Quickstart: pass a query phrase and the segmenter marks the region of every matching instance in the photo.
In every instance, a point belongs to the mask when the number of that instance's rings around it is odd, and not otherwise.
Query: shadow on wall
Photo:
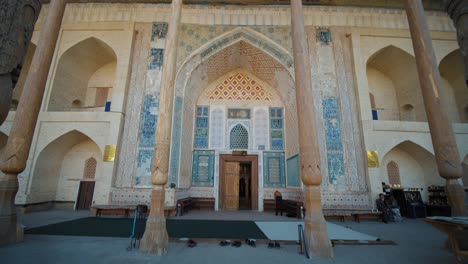
[[[57,201],[74,203],[76,199],[80,181],[87,176],[86,169],[86,160],[92,158],[98,160],[101,155],[101,151],[94,141],[84,134],[76,130],[73,130],[59,137],[46,146],[40,153],[37,158],[36,163],[30,182],[31,186],[30,191],[27,196],[27,203],[53,202]]]
[[[63,53],[59,60],[48,107],[48,111],[66,111],[77,110],[76,108],[83,108],[103,107],[106,101],[110,99],[111,92],[114,85],[117,58],[113,49],[109,45],[96,38],[92,37],[78,43]]]
[[[421,188],[425,189],[421,193],[423,197],[423,200],[427,201],[428,197],[427,188],[432,185],[445,185],[445,180],[439,176],[435,158],[430,152],[421,146],[411,141],[404,141],[393,148],[386,154],[384,155],[383,164],[381,171],[381,175],[387,175],[382,177],[382,181],[389,182],[394,181],[395,175],[399,176],[401,182],[401,186],[405,188]],[[397,168],[398,172],[394,169]]]
[[[466,89],[463,70],[464,68],[463,58],[459,49],[447,55],[441,62],[439,67],[444,87],[447,92],[447,99],[449,116],[452,122],[468,123],[468,89]]]
[[[385,120],[418,121],[422,122],[427,121],[426,117],[420,89],[415,58],[410,54],[400,48],[390,45],[378,51],[370,57],[367,63],[367,75],[370,93],[372,94],[371,99],[372,109],[377,112],[378,120]]]

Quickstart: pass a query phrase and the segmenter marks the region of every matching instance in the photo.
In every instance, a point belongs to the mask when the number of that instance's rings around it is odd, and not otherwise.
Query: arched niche
[[[465,84],[463,68],[464,69],[463,57],[459,49],[452,52],[443,58],[439,66],[444,88],[446,92],[446,106],[448,111],[449,117],[452,122],[457,122],[468,123],[468,89]]]
[[[384,120],[419,121],[427,121],[420,87],[418,77],[415,58],[410,54],[395,46],[391,45],[378,51],[369,58],[366,66],[370,92],[375,96],[375,103],[378,107],[379,119]],[[412,114],[408,114],[407,109],[403,108],[409,105],[413,107]]]
[[[78,130],[74,130],[60,136],[48,144],[38,155],[35,162],[35,166],[31,175],[30,184],[30,189],[27,196],[27,203],[50,202],[58,201],[63,202],[76,202],[80,181],[83,177],[87,159],[92,158],[96,161],[96,175],[98,178],[101,168],[101,162],[102,152],[96,143],[90,138]]]
[[[188,188],[191,171],[191,155],[193,147],[194,111],[200,96],[209,85],[227,73],[235,71],[243,71],[255,76],[272,88],[278,95],[284,106],[285,112],[285,125],[288,129],[285,134],[286,155],[290,156],[298,152],[297,114],[294,84],[294,80],[291,75],[292,69],[292,58],[284,49],[266,37],[248,28],[240,27],[224,34],[206,44],[192,54],[182,65],[177,74],[176,81],[176,96],[183,96],[182,132],[180,166],[180,185]]]
[[[95,110],[92,108],[102,107],[104,102],[110,99],[111,90],[114,85],[117,58],[113,49],[104,42],[96,38],[91,37],[76,44],[63,53],[59,60],[52,88],[48,107],[48,111],[58,111],[87,110]],[[78,101],[82,102],[81,106],[77,107],[72,103]]]
[[[396,163],[398,166],[401,184],[402,187],[407,188],[423,188],[422,195],[424,201],[428,201],[428,195],[427,188],[432,185],[436,185],[441,186],[445,185],[445,180],[439,176],[436,161],[434,155],[421,146],[411,141],[404,141],[394,147],[384,155],[380,171],[381,177],[381,181],[389,183],[387,167],[392,162]]]

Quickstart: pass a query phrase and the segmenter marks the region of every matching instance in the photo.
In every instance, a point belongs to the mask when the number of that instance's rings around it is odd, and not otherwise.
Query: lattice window
[[[399,169],[399,168],[396,162],[392,161],[390,161],[387,165],[387,171],[389,180],[389,184],[393,185],[396,184],[401,184]]]
[[[197,106],[196,111],[196,120],[194,143],[194,148],[204,149],[208,148],[208,144],[209,124],[209,107],[207,106]]]
[[[284,140],[283,129],[284,125],[283,114],[283,109],[281,108],[270,108],[270,145],[271,143],[270,149],[273,150],[284,150]]]
[[[230,135],[230,149],[248,149],[248,132],[246,128],[240,124],[238,124],[231,130]]]
[[[84,169],[83,178],[88,179],[94,179],[95,177],[97,162],[95,158],[91,157],[85,161],[85,165]]]

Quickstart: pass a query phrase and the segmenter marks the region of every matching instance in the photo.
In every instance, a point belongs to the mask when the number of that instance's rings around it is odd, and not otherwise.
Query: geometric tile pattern
[[[197,186],[212,187],[214,180],[214,171],[215,151],[211,150],[193,150],[192,174],[192,186]]]
[[[154,22],[152,26],[151,41],[154,41],[155,39],[156,38],[161,39],[166,37],[166,35],[168,27],[168,23],[164,22]]]
[[[135,186],[142,187],[150,187],[152,186],[151,179],[151,170],[154,151],[153,149],[146,149],[142,150],[138,150],[138,159],[136,172],[135,179]]]
[[[271,144],[270,149],[273,150],[284,150],[284,142],[283,137],[284,139],[283,126],[283,108],[270,108],[270,140]]]
[[[255,144],[254,149],[261,149],[265,150],[265,147],[268,147],[268,126],[269,128],[268,121],[268,113],[266,109],[257,109],[254,113],[254,126]]]
[[[224,112],[222,108],[217,108],[213,109],[213,107],[211,111],[210,130],[210,149],[223,149],[225,145],[224,142],[224,134],[225,116]]]
[[[173,124],[170,155],[171,156],[170,161],[169,173],[168,184],[173,183],[177,185],[178,181],[179,168],[180,150],[181,133],[182,119],[182,111],[183,105],[181,97],[175,97],[174,105]]]
[[[287,159],[287,186],[298,187],[302,186],[301,185],[300,175],[299,166],[299,154],[297,154]]]
[[[337,98],[327,98],[322,101],[325,130],[326,143],[327,155],[329,178],[329,182],[332,184],[336,184],[337,179],[344,176],[343,148],[340,113]]]
[[[194,137],[194,148],[199,149],[204,149],[208,148],[209,120],[209,106],[197,106],[196,109],[197,109],[196,114],[196,123]]]
[[[152,95],[145,95],[143,107],[141,115],[140,138],[139,147],[148,147],[153,148],[155,143],[155,133],[157,124],[157,120],[159,103],[157,97]]]
[[[321,27],[320,26],[317,30],[317,34],[316,36],[317,42],[319,42],[324,45],[329,45],[332,40],[331,37],[331,33],[329,28]]]
[[[242,56],[244,56],[249,63],[252,68],[252,72],[257,76],[263,80],[271,82],[275,76],[275,72],[282,69],[283,67],[278,61],[263,51],[253,46],[246,42],[242,41],[240,43],[240,51]]]
[[[161,69],[163,64],[164,50],[162,49],[155,48],[151,48],[150,51],[150,57],[151,55],[150,61],[148,67],[148,69],[152,70],[155,69]]]
[[[230,133],[230,149],[235,150],[248,150],[249,136],[248,132],[246,128],[240,124],[237,125],[233,127]]]
[[[188,24],[182,24],[180,31],[178,50],[178,57],[177,61],[178,65],[191,54],[200,47],[214,38],[219,36],[228,31],[232,30],[238,26],[222,25],[210,25]],[[246,26],[256,31],[270,39],[286,49],[292,54],[292,47],[291,28],[288,24],[284,26]]]
[[[94,179],[96,170],[97,162],[95,158],[91,157],[85,161],[85,165],[83,178],[88,179]]]
[[[275,152],[263,151],[263,162],[264,182],[263,184],[265,188],[280,188],[285,187],[285,152]]]
[[[244,100],[248,101],[252,100],[259,101],[268,101],[272,100],[272,95],[268,92],[259,84],[254,80],[247,76],[241,73],[237,73],[230,76],[222,82],[218,84],[215,88],[210,91],[208,91],[206,97],[211,100]]]

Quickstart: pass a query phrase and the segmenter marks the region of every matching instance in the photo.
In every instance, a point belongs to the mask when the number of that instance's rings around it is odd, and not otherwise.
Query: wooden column
[[[415,53],[419,78],[432,139],[438,169],[440,176],[446,179],[446,190],[449,202],[452,208],[452,215],[457,216],[464,215],[465,211],[464,198],[465,196],[463,188],[458,181],[462,176],[463,173],[455,138],[453,132],[452,126],[448,118],[445,93],[442,85],[441,78],[439,73],[430,35],[426,20],[423,6],[421,0],[404,0]]]
[[[66,0],[51,0],[45,21],[42,27],[37,47],[29,70],[10,134],[2,156],[0,160],[0,169],[3,173],[0,176],[0,246],[17,242],[17,238],[21,238],[22,234],[20,227],[17,234],[17,226],[16,211],[14,203],[15,197],[18,190],[18,180],[17,176],[25,169],[42,101],[49,71],[60,29],[66,3]]]
[[[312,94],[312,85],[310,61],[304,25],[304,20],[301,0],[291,0],[291,15],[293,44],[295,79],[297,112],[299,128],[300,172],[302,181],[305,186],[304,194],[305,204],[305,240],[310,253],[316,256],[325,257],[333,257],[333,252],[321,206],[321,183],[322,177],[321,166],[315,121],[316,120],[314,104]]]
[[[140,252],[161,255],[166,254],[168,242],[168,236],[166,228],[166,220],[164,215],[165,185],[168,179],[168,174],[170,151],[170,145],[172,125],[173,105],[175,86],[176,64],[178,40],[182,4],[182,0],[172,0],[172,15],[169,23],[165,46],[161,86],[158,122],[157,127],[153,162],[151,180],[152,180],[153,188],[151,195],[151,202],[150,215],[147,221],[146,230],[144,234],[140,248]]]

